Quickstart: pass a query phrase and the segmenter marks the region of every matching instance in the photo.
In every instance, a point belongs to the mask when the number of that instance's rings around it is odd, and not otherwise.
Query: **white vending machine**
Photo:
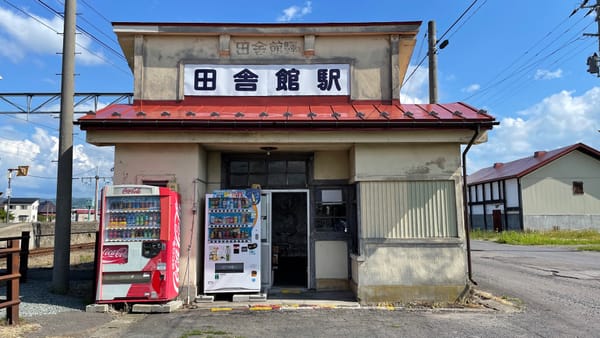
[[[261,264],[260,207],[260,189],[247,189],[245,190],[219,190],[206,195],[205,259],[204,280],[204,293],[260,292],[261,288],[260,268]]]

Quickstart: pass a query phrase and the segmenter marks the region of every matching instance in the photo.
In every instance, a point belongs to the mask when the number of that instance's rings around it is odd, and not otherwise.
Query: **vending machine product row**
[[[206,196],[205,259],[204,282],[204,293],[260,292],[261,285],[260,274],[260,190],[253,189],[245,190],[220,190]]]
[[[179,194],[167,188],[142,185],[117,185],[105,187],[102,192],[102,201],[100,219],[97,276],[96,303],[129,302],[164,302],[177,298],[179,291],[180,216]]]

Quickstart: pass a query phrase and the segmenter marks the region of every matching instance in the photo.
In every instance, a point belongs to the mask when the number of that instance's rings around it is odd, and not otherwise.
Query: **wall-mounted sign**
[[[349,64],[276,65],[225,65],[185,64],[184,69],[184,95],[197,96],[290,96],[349,95]]]

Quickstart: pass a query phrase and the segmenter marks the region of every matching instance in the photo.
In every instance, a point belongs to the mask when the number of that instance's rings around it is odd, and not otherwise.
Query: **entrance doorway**
[[[308,190],[288,190],[286,191],[267,191],[268,198],[263,197],[261,201],[266,202],[263,206],[263,222],[266,222],[266,233],[270,234],[270,238],[263,238],[263,244],[270,241],[270,245],[264,245],[262,255],[268,254],[270,246],[270,262],[264,259],[262,268],[266,271],[271,271],[270,280],[267,287],[293,287],[308,288],[309,275],[308,226]]]

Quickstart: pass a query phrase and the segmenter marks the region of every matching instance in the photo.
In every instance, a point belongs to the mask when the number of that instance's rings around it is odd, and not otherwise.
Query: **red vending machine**
[[[102,205],[100,217],[99,242],[97,256],[96,303],[143,302],[165,302],[176,298],[179,293],[180,216],[180,203],[178,193],[167,188],[142,185],[117,185],[105,187],[102,192]]]

